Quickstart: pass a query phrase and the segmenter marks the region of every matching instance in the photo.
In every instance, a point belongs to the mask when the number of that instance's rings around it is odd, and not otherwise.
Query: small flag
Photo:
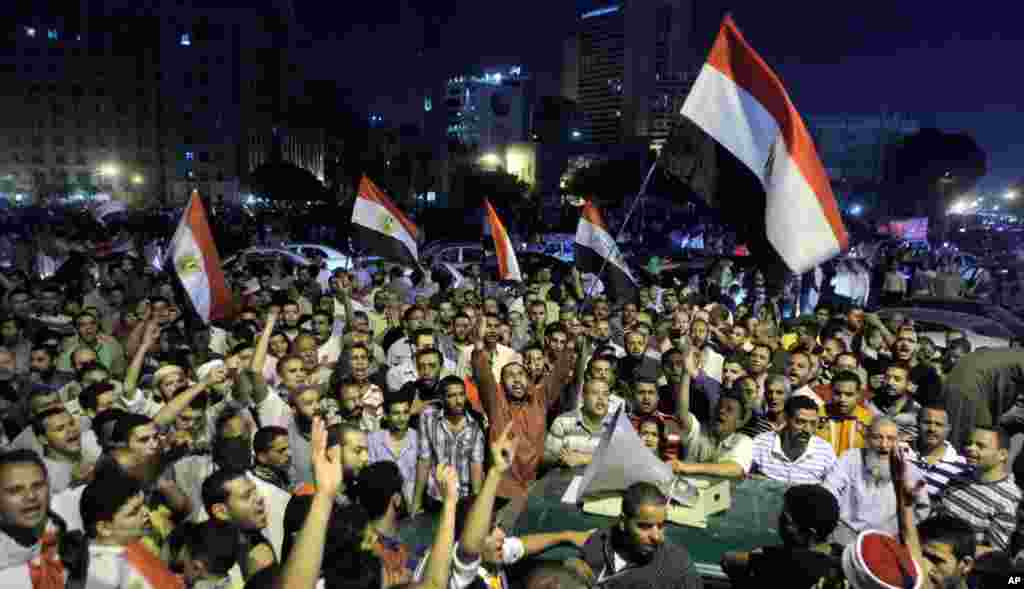
[[[500,280],[523,281],[520,269],[512,243],[504,226],[491,204],[486,198],[484,202],[491,235],[494,240],[496,254],[498,262],[498,276]]]
[[[411,264],[418,264],[418,242],[419,230],[369,178],[364,176],[360,182],[352,218],[353,239],[368,254]]]
[[[730,17],[726,17],[706,62],[696,80],[681,111],[682,118],[662,153],[665,166],[741,231],[740,240],[747,241],[755,254],[772,256],[775,262],[782,261],[792,271],[800,274],[837,255],[848,246],[848,238],[826,172],[818,156],[812,138],[779,78],[743,37]]]
[[[613,301],[633,301],[637,294],[637,281],[630,271],[613,237],[605,223],[597,206],[589,201],[583,205],[575,240],[575,265],[582,272],[592,273],[605,282],[606,290]]]
[[[190,201],[183,213],[181,220],[168,248],[168,254],[173,264],[173,269],[190,299],[197,313],[205,322],[227,318],[231,313],[231,294],[226,285],[220,258],[215,245],[205,209],[197,191],[193,191]]]

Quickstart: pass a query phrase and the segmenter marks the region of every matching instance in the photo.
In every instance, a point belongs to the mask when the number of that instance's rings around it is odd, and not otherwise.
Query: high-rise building
[[[64,196],[108,190],[134,199],[175,204],[183,202],[193,188],[216,200],[237,196],[240,182],[270,153],[274,131],[286,139],[283,155],[323,179],[322,132],[281,129],[291,97],[301,94],[301,82],[289,51],[296,29],[290,0],[259,0],[240,12],[234,3],[217,0],[33,0],[14,16],[11,29],[3,32],[0,54],[0,98],[7,107],[0,115],[0,136],[10,137],[7,146],[0,144],[0,193],[10,186],[27,196]]]
[[[609,145],[642,138],[656,149],[667,139],[673,119],[690,88],[702,62],[709,42],[706,29],[713,27],[712,19],[719,15],[704,6],[699,13],[697,0],[621,0],[591,7],[580,13],[574,37],[565,43],[562,76],[563,96],[577,102],[583,119],[578,140],[595,145]]]
[[[529,111],[531,95],[530,78],[519,65],[499,68],[490,68],[481,73],[456,76],[449,79],[446,84],[445,105],[448,120],[447,135],[450,140],[455,140],[482,153],[501,152],[510,144],[526,140],[529,129]]]

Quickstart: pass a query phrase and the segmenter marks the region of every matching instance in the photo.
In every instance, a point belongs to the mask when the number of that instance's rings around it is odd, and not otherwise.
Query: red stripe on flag
[[[582,216],[591,224],[601,228],[606,232],[608,232],[607,226],[604,222],[599,209],[589,201],[586,201],[583,207]]]
[[[193,191],[186,215],[186,222],[203,256],[204,268],[210,288],[211,299],[210,320],[214,320],[228,318],[232,313],[232,299],[230,291],[227,287],[220,260],[208,221],[207,213],[197,190]]]
[[[719,71],[755,98],[770,113],[777,123],[791,158],[815,194],[826,218],[842,250],[846,248],[849,240],[832,191],[828,176],[817,154],[813,141],[803,121],[788,95],[780,79],[741,34],[730,16],[726,16],[706,63]]]
[[[511,246],[507,233],[499,217],[489,201],[485,197],[484,201],[491,230],[491,234],[495,244],[495,250],[498,263],[499,278],[505,280],[510,278],[510,272],[509,257]]]
[[[414,240],[418,240],[419,234],[417,226],[403,214],[385,193],[371,180],[364,175],[359,183],[358,196],[375,202],[386,208],[403,226],[407,230]]]

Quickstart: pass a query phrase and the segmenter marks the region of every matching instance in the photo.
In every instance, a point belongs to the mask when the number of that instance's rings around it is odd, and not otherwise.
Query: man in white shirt
[[[892,492],[892,477],[890,462],[892,452],[898,451],[898,425],[888,417],[879,417],[872,421],[864,448],[852,448],[843,453],[823,484],[837,497],[840,508],[839,524],[832,537],[833,542],[843,545],[853,542],[860,532],[871,529],[897,534],[898,530],[896,495]],[[921,487],[914,505],[919,521],[927,516],[929,508],[927,492]],[[908,464],[908,480],[913,486],[922,478],[920,471]]]

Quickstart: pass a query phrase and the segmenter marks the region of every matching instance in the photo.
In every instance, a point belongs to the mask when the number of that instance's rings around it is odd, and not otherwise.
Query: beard
[[[885,485],[891,482],[892,478],[891,465],[888,456],[882,456],[878,451],[871,449],[866,449],[864,455],[865,469],[870,479],[878,485]]]

